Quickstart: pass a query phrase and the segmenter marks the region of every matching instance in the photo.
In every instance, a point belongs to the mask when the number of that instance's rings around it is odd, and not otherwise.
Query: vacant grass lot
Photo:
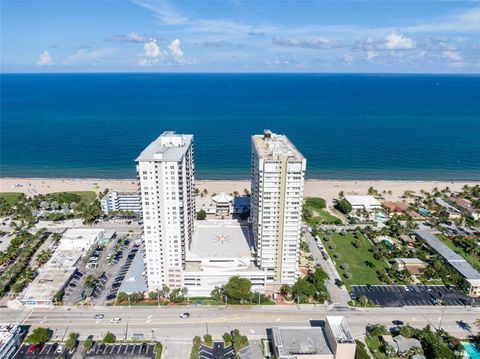
[[[310,221],[313,223],[330,224],[334,224],[341,223],[340,219],[334,216],[324,209],[326,205],[324,199],[319,197],[308,197],[305,201],[304,209],[309,212],[311,217]]]
[[[325,241],[326,233],[321,233],[321,239],[327,251],[334,262],[337,269],[347,287],[357,284],[384,284],[378,278],[376,271],[383,268],[387,268],[387,262],[376,260],[370,251],[372,245],[363,235],[359,241],[361,245],[358,249],[351,243],[355,241],[354,235],[350,233],[341,234],[337,233],[331,234],[331,241]],[[346,271],[341,267],[344,262],[349,266]],[[347,272],[351,274],[351,278],[346,278],[344,274]],[[335,254],[339,255],[339,258],[335,258]],[[330,248],[333,243],[334,249]]]
[[[8,203],[11,204],[15,204],[18,202],[22,195],[22,193],[16,192],[0,192],[0,198],[4,200]]]

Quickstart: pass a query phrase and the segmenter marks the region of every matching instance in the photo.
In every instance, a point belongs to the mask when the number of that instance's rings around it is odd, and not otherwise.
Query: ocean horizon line
[[[288,71],[284,72],[272,71],[256,71],[240,72],[236,71],[232,72],[220,71],[151,71],[70,71],[47,71],[17,72],[19,71],[11,72],[0,72],[0,75],[54,75],[58,74],[73,75],[77,74],[81,75],[98,74],[147,74],[170,75],[190,75],[194,74],[205,75],[272,75],[340,75],[359,75],[374,76],[378,75],[393,76],[443,76],[447,77],[454,76],[480,77],[480,73],[473,72],[469,73],[461,72],[382,72],[300,72],[292,72]]]

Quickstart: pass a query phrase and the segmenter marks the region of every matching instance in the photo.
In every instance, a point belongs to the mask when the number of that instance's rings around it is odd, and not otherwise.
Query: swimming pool
[[[462,342],[464,349],[470,359],[480,359],[480,350],[478,346],[472,343],[466,342]]]

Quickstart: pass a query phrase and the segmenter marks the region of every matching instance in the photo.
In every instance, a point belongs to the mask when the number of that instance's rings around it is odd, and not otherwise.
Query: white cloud
[[[179,39],[174,39],[168,46],[171,55],[172,55],[176,62],[181,63],[185,62],[184,61],[184,56],[183,51],[181,47],[181,43]]]
[[[329,48],[339,47],[339,45],[334,43],[328,39],[318,37],[313,39],[284,38],[274,37],[272,40],[273,44],[280,46],[287,47],[313,48],[318,49],[331,49]]]
[[[344,54],[343,57],[343,63],[347,64],[351,64],[354,60],[354,57],[350,54]]]
[[[385,37],[385,47],[390,50],[402,50],[411,49],[415,47],[414,43],[412,39],[407,37],[402,34],[398,34],[394,32],[389,34]]]
[[[377,57],[379,56],[379,53],[375,51],[372,50],[368,50],[367,53],[367,59],[368,61],[372,61]]]
[[[132,32],[125,35],[117,35],[113,36],[110,38],[106,39],[107,41],[118,42],[122,43],[123,42],[139,43],[147,41],[147,38],[143,35],[139,34],[135,32]]]
[[[106,58],[116,53],[118,49],[112,48],[102,48],[91,50],[87,48],[80,48],[72,55],[65,60],[65,64],[91,63],[95,63],[99,60]]]
[[[154,39],[150,41],[145,43],[144,44],[144,51],[142,56],[138,61],[138,65],[145,66],[150,66],[156,64],[162,60],[164,56],[164,55],[160,48]]]
[[[175,25],[185,23],[188,19],[179,12],[172,7],[168,2],[164,0],[161,2],[156,2],[145,0],[132,0],[133,3],[146,9],[152,12],[158,18],[164,23],[168,25]]]
[[[299,61],[294,57],[284,55],[280,55],[278,56],[273,57],[275,58],[265,60],[265,64],[270,67],[284,66],[303,67],[305,66],[305,63]]]
[[[54,62],[49,52],[49,51],[46,50],[40,54],[38,59],[37,64],[39,66],[47,66],[54,65]]]
[[[446,50],[448,51],[443,51],[443,53],[442,54],[444,59],[450,62],[463,62],[463,58],[461,54],[457,51],[452,51]]]

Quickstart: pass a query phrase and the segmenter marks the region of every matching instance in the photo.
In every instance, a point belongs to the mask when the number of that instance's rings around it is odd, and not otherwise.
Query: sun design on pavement
[[[223,244],[229,242],[230,242],[230,237],[229,235],[221,234],[220,235],[216,235],[214,238],[214,242]]]

